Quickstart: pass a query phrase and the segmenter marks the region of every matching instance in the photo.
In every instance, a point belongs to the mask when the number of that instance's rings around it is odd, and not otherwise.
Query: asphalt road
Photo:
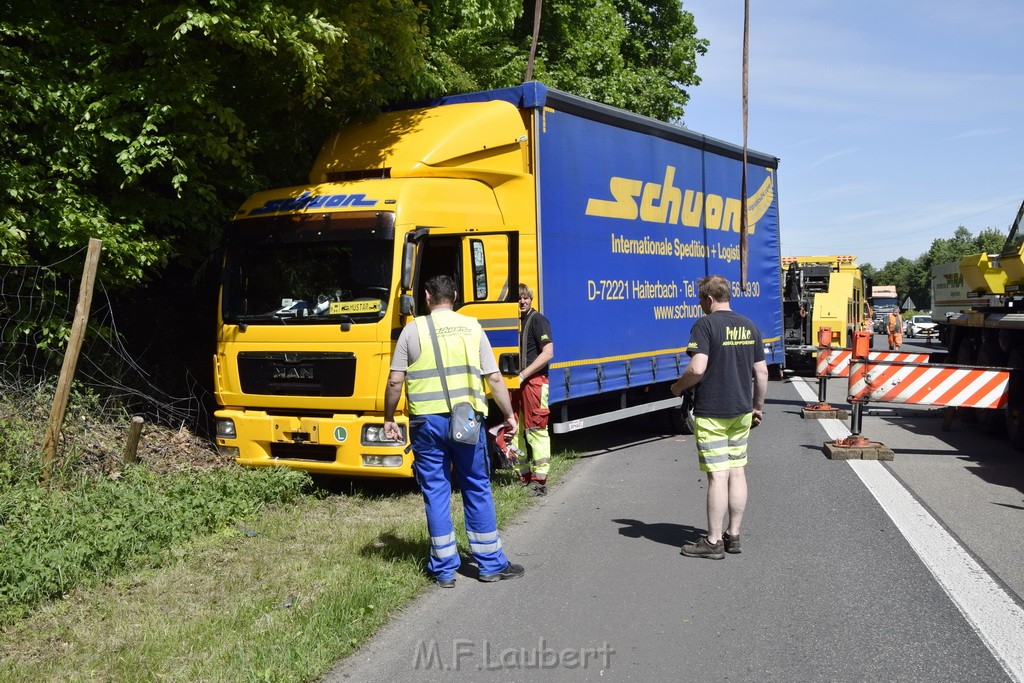
[[[461,575],[455,589],[430,588],[359,651],[327,675],[324,681],[722,681],[1004,681],[1024,679],[1024,577],[1019,556],[1024,544],[1024,461],[1006,442],[959,420],[944,432],[939,408],[872,405],[862,421],[863,434],[894,449],[893,462],[828,460],[822,444],[849,433],[847,423],[801,419],[801,409],[818,391],[814,378],[790,377],[770,384],[764,424],[751,434],[750,499],[742,533],[743,553],[718,561],[682,557],[678,546],[704,532],[706,481],[697,468],[693,437],[669,435],[651,418],[591,429],[555,443],[586,454],[566,478],[501,534],[509,557],[527,567],[525,578],[487,585]],[[844,380],[829,380],[828,400],[841,408],[845,402]]]

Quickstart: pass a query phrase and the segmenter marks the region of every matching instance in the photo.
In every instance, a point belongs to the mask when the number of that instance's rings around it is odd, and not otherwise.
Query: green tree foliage
[[[517,0],[425,0],[428,31],[432,48],[429,58],[429,68],[437,77],[437,89],[432,95],[440,95],[446,92],[469,92],[490,88],[508,86],[521,82],[529,44],[528,37],[524,46],[522,36],[513,37],[513,32],[523,12],[524,3]]]
[[[172,259],[194,261],[207,255],[225,218],[255,189],[301,178],[312,154],[329,130],[348,117],[374,110],[383,103],[420,94],[434,85],[423,69],[426,40],[421,9],[411,0],[320,3],[313,0],[221,0],[205,3],[152,0],[130,3],[107,0],[39,0],[20,4],[16,17],[9,9],[0,20],[0,93],[7,115],[0,119],[0,257],[9,262],[54,262],[95,236],[105,241],[101,272],[108,284],[137,283]]]
[[[325,136],[350,119],[372,114],[385,105],[439,94],[515,85],[523,79],[533,26],[534,0],[349,0],[327,4],[316,0],[142,0],[128,3],[111,0],[39,0],[0,12],[0,93],[6,114],[0,119],[0,260],[10,263],[53,263],[82,248],[91,236],[104,240],[101,276],[107,286],[131,286],[163,271],[168,262],[189,269],[211,254],[224,222],[246,196],[258,189],[300,183]],[[679,120],[687,98],[684,87],[698,83],[695,61],[708,42],[697,38],[692,16],[675,0],[550,0],[545,3],[535,76],[552,86],[666,120]],[[81,264],[68,263],[69,272],[76,274]]]
[[[933,266],[958,261],[964,256],[981,253],[999,254],[1006,240],[1006,233],[996,228],[985,228],[975,235],[968,229],[961,224],[950,238],[935,238],[928,251],[912,261],[904,257],[886,263],[882,270],[877,270],[870,264],[865,264],[862,269],[866,276],[872,277],[874,284],[896,285],[899,299],[911,298],[919,310],[925,310],[931,307],[931,270]]]
[[[982,252],[990,254],[1000,254],[1007,239],[1007,233],[997,228],[987,228],[980,231],[975,240],[975,244],[977,249],[975,253]]]
[[[972,253],[979,253],[976,244],[976,239],[967,228],[961,225],[954,232],[952,238],[938,238],[933,241],[929,250],[923,256],[929,269],[935,265],[957,261],[963,256]]]
[[[698,38],[693,16],[676,0],[550,0],[544,1],[533,77],[549,86],[666,121],[680,121],[688,97],[685,88],[701,82],[696,73],[696,56],[705,54],[709,41]],[[496,0],[478,11],[460,15],[444,12],[447,2],[436,3],[429,20],[436,49],[431,61],[447,87],[463,91],[516,85],[524,80],[532,36],[535,0],[502,3]]]
[[[895,285],[899,299],[903,301],[908,296],[913,296],[915,277],[917,269],[916,262],[904,257],[900,257],[892,261],[889,261],[876,277],[875,284],[884,285]],[[915,302],[920,303],[916,297]]]

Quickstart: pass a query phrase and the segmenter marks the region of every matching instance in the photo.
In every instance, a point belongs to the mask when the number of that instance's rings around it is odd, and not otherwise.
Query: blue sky
[[[986,227],[1009,229],[1024,196],[1024,3],[1020,0],[862,0],[856,3],[833,0],[751,0],[748,145],[752,149],[777,156],[783,255],[852,254],[878,268],[901,256],[913,259],[926,252],[935,238],[949,238],[960,224],[975,234]],[[697,132],[737,144],[742,142],[741,88],[743,0],[683,0],[683,7],[694,15],[699,36],[711,40],[707,56],[697,59],[701,85],[687,89],[691,97],[684,114],[684,125]]]

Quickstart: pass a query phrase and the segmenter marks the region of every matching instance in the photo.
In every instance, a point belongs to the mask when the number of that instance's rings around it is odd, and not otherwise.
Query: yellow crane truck
[[[821,330],[826,327],[830,329],[829,340],[832,347],[850,348],[854,331],[871,329],[864,279],[854,255],[834,255],[830,256],[795,256],[782,258],[784,282],[783,289],[783,307],[786,365],[794,370],[806,370],[813,367],[817,354]]]
[[[932,319],[938,326],[940,343],[947,345],[947,359],[955,364],[982,367],[1007,367],[1018,370],[1024,369],[1024,239],[1018,234],[1024,208],[1022,202],[1002,249],[998,254],[978,253],[965,256],[957,261],[935,265],[932,269]],[[985,430],[995,434],[1006,432],[1015,449],[1024,451],[1024,373],[1015,373],[1011,376],[1008,407],[1003,411],[989,410],[980,411],[978,421]]]

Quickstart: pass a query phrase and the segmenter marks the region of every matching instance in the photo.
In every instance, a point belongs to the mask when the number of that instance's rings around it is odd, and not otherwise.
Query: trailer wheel
[[[1019,407],[1008,406],[1004,411],[1007,436],[1013,448],[1018,451],[1024,451],[1024,411]],[[1011,350],[1007,363],[1008,367],[1017,369],[1024,368],[1024,348],[1019,347]]]
[[[686,435],[692,435],[694,432],[695,421],[692,404],[688,398],[684,397],[679,407],[669,409],[666,413],[668,417],[670,429],[674,433]]]
[[[1004,411],[993,409],[977,409],[978,420],[982,430],[994,436],[1000,437],[1007,433],[1007,426]],[[975,358],[974,364],[984,367],[994,367],[1003,365],[999,352],[985,344],[979,350]]]
[[[956,365],[970,366],[974,364],[975,360],[975,345],[973,340],[969,339],[963,339],[960,343],[956,355]],[[976,424],[978,421],[977,408],[961,407],[957,409],[961,420],[965,423]]]

